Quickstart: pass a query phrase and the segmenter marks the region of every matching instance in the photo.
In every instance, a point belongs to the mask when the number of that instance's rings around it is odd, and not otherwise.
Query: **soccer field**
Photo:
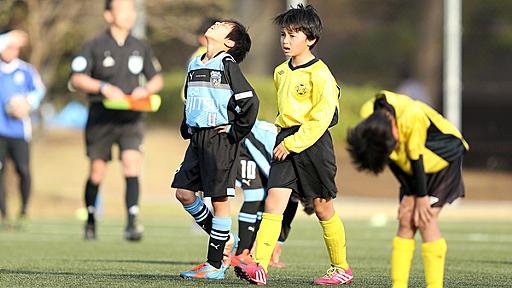
[[[102,222],[98,228],[99,240],[87,243],[81,239],[82,222],[57,220],[34,221],[28,224],[23,231],[0,231],[0,287],[196,287],[200,286],[215,287],[236,287],[245,286],[244,282],[236,278],[231,268],[227,273],[227,278],[222,281],[203,281],[181,280],[179,272],[189,268],[205,259],[207,240],[206,234],[193,230],[189,219],[182,217],[146,222],[145,240],[139,243],[129,243],[121,239],[123,227],[120,222]],[[444,222],[442,229],[449,245],[447,259],[445,287],[512,287],[512,222]],[[356,277],[350,287],[390,287],[390,267],[389,263],[391,242],[395,228],[393,224],[377,228],[370,226],[369,222],[361,220],[345,220],[347,235],[349,261]],[[328,259],[321,236],[321,229],[315,218],[300,217],[294,223],[292,232],[281,257],[288,267],[270,271],[269,287],[302,287],[310,285],[314,278],[320,276],[327,269]],[[410,287],[424,287],[423,273],[418,245],[411,274]]]

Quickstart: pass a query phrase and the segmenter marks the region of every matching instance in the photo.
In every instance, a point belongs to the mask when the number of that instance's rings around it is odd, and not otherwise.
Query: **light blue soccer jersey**
[[[38,73],[33,66],[19,59],[15,59],[9,63],[0,62],[0,136],[12,138],[29,140],[32,132],[30,118],[22,119],[18,119],[11,116],[6,112],[6,107],[11,99],[18,96],[25,97],[30,104],[33,110],[38,108],[40,103],[44,96],[46,91],[45,87]]]

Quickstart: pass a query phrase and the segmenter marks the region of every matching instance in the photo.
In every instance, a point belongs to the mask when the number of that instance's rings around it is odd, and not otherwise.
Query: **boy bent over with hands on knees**
[[[235,267],[236,274],[241,278],[253,284],[264,285],[267,281],[267,268],[280,233],[284,212],[292,192],[306,198],[312,199],[315,212],[323,229],[323,235],[330,259],[332,265],[324,276],[314,281],[315,284],[339,285],[351,283],[353,276],[346,258],[345,234],[343,224],[335,210],[333,203],[337,190],[335,182],[336,164],[332,140],[328,129],[338,122],[338,101],[340,90],[332,74],[324,62],[314,56],[311,51],[318,41],[322,30],[321,20],[311,5],[306,6],[298,5],[295,9],[291,9],[277,16],[274,21],[281,29],[281,44],[284,54],[292,58],[275,68],[274,81],[277,92],[279,114],[275,122],[280,131],[277,137],[268,183],[268,194],[262,219],[256,238],[255,264],[241,264]]]
[[[230,212],[229,197],[235,196],[235,183],[239,161],[239,153],[242,139],[250,132],[256,120],[259,105],[259,101],[253,89],[240,70],[238,64],[243,60],[251,45],[251,40],[244,26],[232,19],[214,23],[205,33],[207,41],[207,52],[194,58],[189,64],[185,91],[186,102],[183,121],[181,127],[181,133],[184,139],[190,139],[190,143],[182,163],[175,175],[171,186],[176,189],[176,197],[182,203],[184,208],[210,236],[207,261],[198,265],[190,270],[179,274],[184,278],[223,279],[225,272],[230,266],[231,257],[236,250],[238,237],[230,232],[232,223]],[[197,191],[203,191],[205,196],[212,198],[213,214],[196,194]]]

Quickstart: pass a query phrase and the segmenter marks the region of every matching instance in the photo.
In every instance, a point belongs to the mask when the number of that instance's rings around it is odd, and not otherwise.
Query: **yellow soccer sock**
[[[346,257],[346,247],[344,226],[337,213],[332,218],[326,221],[319,221],[323,229],[323,235],[330,259],[332,265],[340,267],[346,270],[349,268]]]
[[[444,272],[445,258],[447,250],[447,245],[445,239],[442,238],[433,242],[425,243],[422,244],[422,254],[424,266],[425,279],[427,288],[442,288],[443,286]]]
[[[267,271],[268,266],[275,246],[281,231],[283,216],[282,214],[275,214],[263,213],[261,223],[257,234],[256,241],[255,261],[260,265]]]
[[[409,274],[414,254],[415,246],[415,240],[403,238],[396,236],[393,240],[391,267],[392,269],[392,288],[407,288],[408,286]]]

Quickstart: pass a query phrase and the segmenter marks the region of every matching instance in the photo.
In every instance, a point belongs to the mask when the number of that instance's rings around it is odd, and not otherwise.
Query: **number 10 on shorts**
[[[256,164],[254,161],[246,160],[242,160],[240,161],[241,165],[241,177],[244,179],[255,179],[256,177]]]

